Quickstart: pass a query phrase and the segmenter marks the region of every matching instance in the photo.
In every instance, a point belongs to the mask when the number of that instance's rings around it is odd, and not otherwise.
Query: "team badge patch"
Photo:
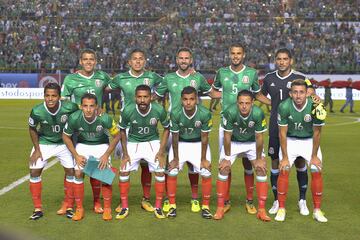
[[[96,87],[101,87],[102,85],[102,83],[100,79],[96,79],[95,82]]]
[[[34,120],[30,117],[29,116],[28,122],[30,125],[34,125]]]
[[[201,121],[195,121],[195,124],[194,124],[196,128],[200,128],[202,124]]]
[[[249,77],[248,76],[245,76],[242,78],[242,82],[246,84],[249,83]]]
[[[150,79],[149,78],[145,78],[144,81],[144,85],[150,86]]]
[[[270,147],[268,151],[269,154],[274,154],[274,148],[272,147]]]
[[[291,87],[291,83],[293,82],[287,82],[287,88],[290,89]]]
[[[151,118],[150,121],[150,125],[154,126],[157,125],[157,119],[155,118]]]
[[[311,122],[312,120],[312,118],[310,114],[306,114],[304,117],[304,121],[307,122]]]
[[[191,80],[190,82],[190,86],[196,88],[197,86],[196,81],[195,80]]]
[[[61,123],[65,123],[67,121],[68,117],[67,115],[62,115],[60,119]]]
[[[255,122],[253,121],[249,121],[248,126],[250,128],[252,128],[255,124]]]
[[[96,127],[96,132],[101,132],[103,130],[103,126],[99,125]]]

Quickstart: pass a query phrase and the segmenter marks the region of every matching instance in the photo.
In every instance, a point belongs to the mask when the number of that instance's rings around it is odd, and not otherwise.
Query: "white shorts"
[[[223,146],[224,138],[224,129],[221,125],[220,123],[219,125],[219,135],[218,133],[219,139],[219,151],[220,153]],[[221,118],[220,119],[221,121]]]
[[[182,170],[185,163],[186,162],[192,164],[193,168],[193,172],[197,173],[201,173],[201,142],[180,142],[178,143],[179,163],[179,170]],[[206,155],[206,159],[211,162],[211,153],[209,145],[208,144]],[[173,148],[170,148],[169,157],[169,161],[173,161]]]
[[[256,142],[237,142],[231,141],[231,155],[230,153],[231,159],[230,158],[231,164],[233,164],[237,157],[245,157],[249,159],[251,161],[256,160]],[[225,158],[224,145],[221,149],[220,157],[219,161],[221,161]],[[262,152],[262,156],[264,157],[265,156],[264,152]]]
[[[297,157],[301,157],[304,158],[307,163],[308,166],[311,160],[311,159],[313,143],[313,139],[311,138],[305,139],[301,139],[297,138],[287,137],[287,147],[288,157],[290,164],[290,168],[293,164]],[[320,146],[317,155],[321,162],[322,160],[322,155]],[[282,154],[281,149],[280,147],[279,158],[281,162],[282,159]]]
[[[108,144],[90,145],[79,143],[76,146],[76,150],[78,154],[83,156],[87,159],[91,156],[92,156],[98,159],[105,153],[109,146]],[[82,170],[83,168],[84,167],[78,166],[76,163],[75,166],[75,170]],[[111,157],[109,157],[109,165],[111,162]]]
[[[164,169],[159,167],[159,162],[155,161],[155,157],[159,150],[160,146],[160,141],[158,140],[153,140],[155,141],[143,142],[136,143],[134,142],[128,142],[127,144],[127,148],[130,159],[130,163],[126,165],[125,169],[119,171],[124,172],[137,171],[140,163],[143,159],[144,160],[148,163],[150,173],[151,172],[164,172]]]
[[[44,168],[47,163],[48,159],[52,157],[57,157],[60,161],[62,166],[66,168],[74,168],[74,161],[72,156],[65,144],[49,144],[51,145],[43,144],[39,144],[40,149],[43,159],[43,161],[40,160],[42,159],[38,159],[35,165],[31,166],[30,165],[30,169],[40,169]],[[33,147],[30,156],[31,156],[34,151]]]

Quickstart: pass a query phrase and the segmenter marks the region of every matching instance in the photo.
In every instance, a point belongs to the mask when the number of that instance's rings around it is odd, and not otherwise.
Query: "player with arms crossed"
[[[97,98],[99,114],[101,111],[102,101],[104,89],[110,81],[110,77],[107,73],[95,69],[97,63],[97,59],[96,52],[90,49],[85,49],[81,51],[80,56],[79,63],[82,69],[72,74],[67,75],[64,80],[61,90],[62,98],[70,100],[74,102],[80,106],[82,96],[86,93],[94,94]],[[95,179],[90,178],[90,182],[92,187],[94,204],[94,211],[97,213],[102,213],[103,211],[100,202],[101,182]]]
[[[84,210],[83,206],[84,194],[84,174],[82,170],[86,164],[87,159],[92,156],[100,160],[98,168],[101,170],[110,167],[111,154],[120,139],[120,134],[115,122],[108,114],[104,113],[98,116],[96,112],[98,105],[96,96],[90,93],[86,93],[81,99],[81,109],[70,116],[67,123],[64,128],[63,133],[63,139],[66,145],[72,154],[76,162],[75,169],[75,178],[73,186],[76,205],[76,211],[72,219],[78,221],[84,218]],[[103,194],[104,208],[102,218],[105,220],[111,220],[112,218],[111,212],[112,186],[104,183],[100,185]],[[71,138],[72,134],[78,134],[78,137],[76,147],[74,145]],[[109,134],[113,137],[109,144]]]
[[[130,52],[130,57],[128,61],[128,65],[130,66],[130,70],[127,72],[118,74],[115,78],[111,81],[106,89],[120,89],[122,93],[124,101],[122,110],[126,107],[130,105],[135,103],[135,90],[137,86],[142,85],[147,85],[152,89],[160,84],[162,80],[162,77],[154,72],[148,71],[145,70],[146,60],[146,56],[144,51],[140,49],[135,49]],[[152,177],[147,164],[146,161],[141,161],[140,165],[142,170],[141,175],[141,180],[143,191],[143,197],[141,203],[141,207],[147,211],[152,212],[154,211],[154,209],[150,202],[151,179]],[[121,143],[120,141],[116,148],[116,155],[121,156]],[[116,213],[121,211],[120,205],[116,209]]]
[[[176,199],[177,177],[178,173],[186,162],[190,163],[194,167],[194,172],[200,174],[202,177],[202,209],[201,213],[203,218],[207,219],[211,219],[212,217],[209,206],[211,191],[211,158],[210,149],[208,145],[209,140],[208,136],[212,126],[211,112],[206,108],[201,105],[197,104],[198,96],[195,88],[188,86],[181,91],[182,108],[175,110],[171,112],[171,126],[170,130],[172,134],[172,147],[169,154],[169,159],[172,159],[169,164],[167,185],[169,201],[170,201],[170,209],[167,215],[169,217],[176,217]]]
[[[307,96],[307,90],[308,86],[304,80],[300,79],[294,80],[291,84],[290,97],[279,105],[278,114],[279,133],[281,150],[279,155],[280,159],[279,167],[280,171],[278,182],[278,193],[279,209],[275,218],[276,221],[284,221],[286,216],[285,203],[288,190],[288,181],[290,169],[297,157],[303,157],[310,167],[312,179],[311,186],[314,207],[313,218],[320,222],[328,222],[320,208],[323,188],[322,176],[321,172],[322,168],[322,156],[320,148],[320,143],[321,129],[324,124],[323,120],[319,120],[315,115],[313,109],[313,99]]]
[[[248,90],[254,93],[257,100],[268,105],[270,104],[270,100],[261,93],[256,69],[247,66],[243,64],[246,54],[244,45],[238,43],[234,43],[229,48],[229,55],[231,62],[230,66],[221,68],[217,71],[213,85],[213,88],[217,90],[222,90],[222,114],[228,107],[237,102],[238,93],[242,90]],[[247,158],[243,158],[242,161],[244,168],[244,179],[246,190],[246,202],[245,207],[248,213],[252,214],[256,214],[256,209],[253,203],[254,176],[253,172],[252,165]],[[225,205],[224,209],[225,213],[230,210],[230,196],[231,174],[230,172],[228,178],[229,191],[225,197]],[[223,145],[224,133],[224,128],[220,124],[219,131],[219,153]]]
[[[71,154],[63,142],[61,136],[63,128],[70,114],[79,109],[76,104],[66,101],[60,101],[60,86],[55,83],[48,83],[44,89],[44,102],[34,107],[30,113],[29,122],[29,131],[33,146],[29,162],[30,170],[30,190],[35,210],[30,218],[32,220],[37,220],[43,216],[41,195],[42,187],[41,174],[43,169],[47,163],[48,159],[55,157],[59,159],[65,171],[64,184],[65,197],[62,206],[57,213],[60,215],[65,215],[69,218],[72,218],[73,214],[73,208],[74,198],[72,190],[72,186],[74,179],[74,162]],[[40,128],[36,129],[39,124]]]
[[[218,207],[213,219],[218,220],[224,218],[224,203],[226,195],[228,191],[229,185],[227,181],[232,165],[238,156],[246,157],[251,163],[256,172],[256,177],[257,181],[256,186],[258,197],[258,205],[257,218],[263,221],[268,221],[272,220],[266,215],[265,206],[268,191],[266,161],[263,152],[263,133],[267,130],[265,117],[263,111],[258,107],[254,105],[254,98],[252,93],[248,90],[243,90],[238,93],[237,103],[231,105],[224,111],[222,121],[222,126],[224,129],[224,145],[221,150],[220,157],[219,171],[217,183]]]
[[[120,122],[121,136],[123,155],[120,166],[120,177],[119,185],[121,201],[121,211],[117,214],[116,219],[123,219],[127,217],[129,213],[128,200],[128,196],[130,185],[130,172],[137,170],[141,160],[144,159],[148,164],[150,172],[155,172],[155,189],[156,197],[154,214],[157,218],[161,219],[165,218],[161,207],[163,195],[165,190],[165,150],[169,134],[169,123],[166,111],[160,104],[151,101],[151,88],[146,85],[138,85],[135,90],[136,104],[131,104],[126,106],[121,116]],[[159,133],[157,127],[159,121],[164,128],[163,136],[160,142],[159,138]],[[127,135],[126,128],[130,128]]]

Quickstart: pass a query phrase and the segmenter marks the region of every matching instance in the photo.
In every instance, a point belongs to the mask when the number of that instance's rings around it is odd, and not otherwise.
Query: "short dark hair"
[[[300,79],[295,79],[297,80],[293,80],[291,84],[291,87],[296,86],[304,86],[307,90],[308,86],[305,81],[306,80]]]
[[[87,48],[80,51],[79,59],[82,59],[82,56],[85,54],[93,54],[95,58],[96,59],[97,59],[97,55],[95,51],[92,49]]]
[[[46,85],[44,88],[44,95],[47,89],[52,89],[57,91],[59,96],[61,96],[61,89],[59,85],[60,84],[58,84],[54,82],[51,82],[47,84]]]
[[[177,51],[176,56],[178,56],[180,52],[189,52],[192,57],[193,54],[190,48],[186,47],[180,47]]]
[[[238,92],[237,99],[241,96],[247,96],[251,97],[252,101],[254,99],[254,95],[251,91],[247,90],[240,90],[242,91]]]
[[[244,53],[245,51],[246,53],[246,49],[244,44],[237,42],[235,42],[231,44],[229,48],[229,51],[233,48],[235,47],[242,48]]]
[[[148,85],[142,84],[143,85],[138,85],[135,90],[135,94],[139,91],[148,91],[151,95],[151,89]]]
[[[145,51],[139,48],[133,48],[135,49],[131,50],[130,54],[127,56],[129,56],[128,59],[130,60],[133,54],[136,53],[141,53],[145,56],[143,57],[146,58],[146,54]]]
[[[194,87],[190,86],[187,86],[186,88],[185,86],[181,92],[181,97],[185,94],[190,94],[195,93],[195,95],[197,95],[197,91]]]
[[[83,99],[94,99],[95,101],[96,106],[98,103],[98,101],[96,95],[89,93],[85,93],[81,98],[81,104],[83,103]]]
[[[279,55],[277,54],[283,53],[287,54],[290,59],[292,58],[292,54],[290,50],[286,48],[281,48],[277,50],[275,54],[275,58]]]

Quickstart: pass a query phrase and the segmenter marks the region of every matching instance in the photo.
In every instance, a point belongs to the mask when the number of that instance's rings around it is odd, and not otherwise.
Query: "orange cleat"
[[[83,219],[84,217],[84,209],[82,208],[77,208],[75,213],[73,217],[72,218],[73,221],[79,221]]]
[[[101,205],[101,204],[102,203],[96,202],[94,204],[94,212],[98,214],[102,214],[104,211]]]
[[[213,218],[216,220],[220,220],[224,218],[224,208],[220,207],[218,207],[215,214],[214,214]]]
[[[122,209],[120,204],[115,208],[115,212],[120,213]]]
[[[57,211],[57,215],[65,215],[66,213],[67,207],[67,203],[66,202],[62,202],[62,204],[61,208]]]
[[[260,209],[258,209],[257,216],[258,219],[262,221],[267,222],[271,221],[271,218],[266,214],[266,210],[262,208]]]
[[[107,221],[112,220],[111,209],[112,208],[105,208],[102,216],[103,220]]]

